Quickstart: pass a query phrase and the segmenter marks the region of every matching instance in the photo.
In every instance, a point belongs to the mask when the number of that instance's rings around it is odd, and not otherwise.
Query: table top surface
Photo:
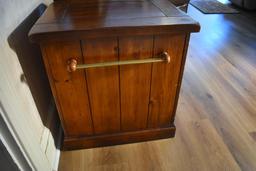
[[[49,33],[50,35],[66,32],[74,32],[79,31],[85,33],[92,33],[89,31],[98,31],[98,33],[108,30],[108,33],[122,30],[126,33],[133,30],[138,33],[139,33],[138,29],[149,28],[151,32],[172,31],[174,30],[182,32],[197,32],[200,28],[199,24],[186,14],[176,8],[172,3],[167,0],[100,0],[96,1],[88,0],[85,2],[70,3],[60,2],[55,2],[51,4],[31,29],[29,35],[31,39],[39,40],[47,35],[49,39]]]

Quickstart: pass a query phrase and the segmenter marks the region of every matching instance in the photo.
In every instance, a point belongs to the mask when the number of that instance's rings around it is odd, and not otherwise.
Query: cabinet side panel
[[[95,132],[97,134],[114,133],[120,131],[120,108],[119,85],[119,75],[118,66],[113,66],[109,67],[105,67],[91,68],[86,69],[86,73],[90,103]],[[117,38],[101,38],[97,39],[86,39],[83,43],[83,51],[84,61],[86,64],[93,63],[105,62],[110,61],[118,61],[118,51]]]
[[[154,45],[154,56],[164,51],[166,51],[171,56],[171,60],[169,64],[163,63],[154,63],[152,70],[152,80],[149,110],[149,118],[148,127],[167,127],[171,125],[172,114],[174,116],[176,90],[178,85],[178,81],[180,72],[180,66],[181,68],[183,50],[186,36],[184,35],[161,35],[155,36]]]
[[[124,131],[147,129],[148,109],[150,89],[151,74],[152,64],[136,64],[134,65],[126,65],[120,66],[120,78],[121,100],[121,126]],[[153,36],[136,36],[131,37],[120,37],[119,42],[120,54],[120,60],[136,60],[150,58],[152,57],[153,49]]]
[[[67,71],[67,61],[71,58],[75,58],[79,63],[83,63],[82,58],[81,50],[79,41],[75,42],[58,42],[48,43],[43,45],[44,53],[44,59],[48,72],[48,76],[50,80],[51,86],[59,112],[65,132],[65,136],[70,137],[77,137],[87,135],[91,135],[93,132],[92,121],[91,119],[90,108],[88,100],[87,87],[84,72],[83,70],[78,70],[71,73]]]

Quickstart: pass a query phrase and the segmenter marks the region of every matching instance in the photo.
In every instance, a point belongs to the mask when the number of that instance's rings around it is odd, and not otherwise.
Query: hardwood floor
[[[131,170],[146,171],[153,170],[158,171],[162,170],[185,171],[189,170],[202,171],[224,171],[228,170],[233,171],[239,170],[248,171],[256,171],[256,12],[250,14],[243,12],[241,14],[221,15],[204,15],[190,5],[189,10],[189,14],[201,23],[202,29],[200,33],[192,35],[188,54],[177,112],[176,122],[177,132],[175,138],[141,143],[83,150],[62,152],[60,161],[59,170],[63,171],[82,170],[90,170],[94,171],[101,170]]]

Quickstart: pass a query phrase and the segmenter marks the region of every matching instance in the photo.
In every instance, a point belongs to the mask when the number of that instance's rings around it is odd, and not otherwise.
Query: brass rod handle
[[[170,63],[170,55],[166,52],[164,52],[160,54],[159,57],[150,58],[146,59],[136,60],[127,60],[119,61],[103,62],[99,63],[85,64],[77,64],[77,60],[73,58],[68,60],[67,65],[67,69],[69,72],[73,72],[77,70],[78,69],[94,68],[99,67],[115,66],[119,65],[123,65],[140,64],[150,63],[163,62]]]

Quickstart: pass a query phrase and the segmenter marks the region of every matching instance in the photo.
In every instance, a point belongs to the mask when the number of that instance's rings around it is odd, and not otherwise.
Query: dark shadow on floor
[[[51,92],[49,83],[44,66],[42,57],[39,45],[34,43],[31,43],[28,37],[29,31],[34,24],[37,20],[43,13],[48,6],[41,4],[12,32],[8,38],[9,45],[17,55],[22,68],[24,73],[20,76],[21,82],[22,82],[28,85],[38,110],[43,123],[52,133],[55,140],[55,146],[57,143],[58,127],[60,123],[59,118],[53,101],[53,97]],[[48,117],[50,108],[55,109],[52,118]],[[55,120],[54,124],[50,124],[50,120]]]

